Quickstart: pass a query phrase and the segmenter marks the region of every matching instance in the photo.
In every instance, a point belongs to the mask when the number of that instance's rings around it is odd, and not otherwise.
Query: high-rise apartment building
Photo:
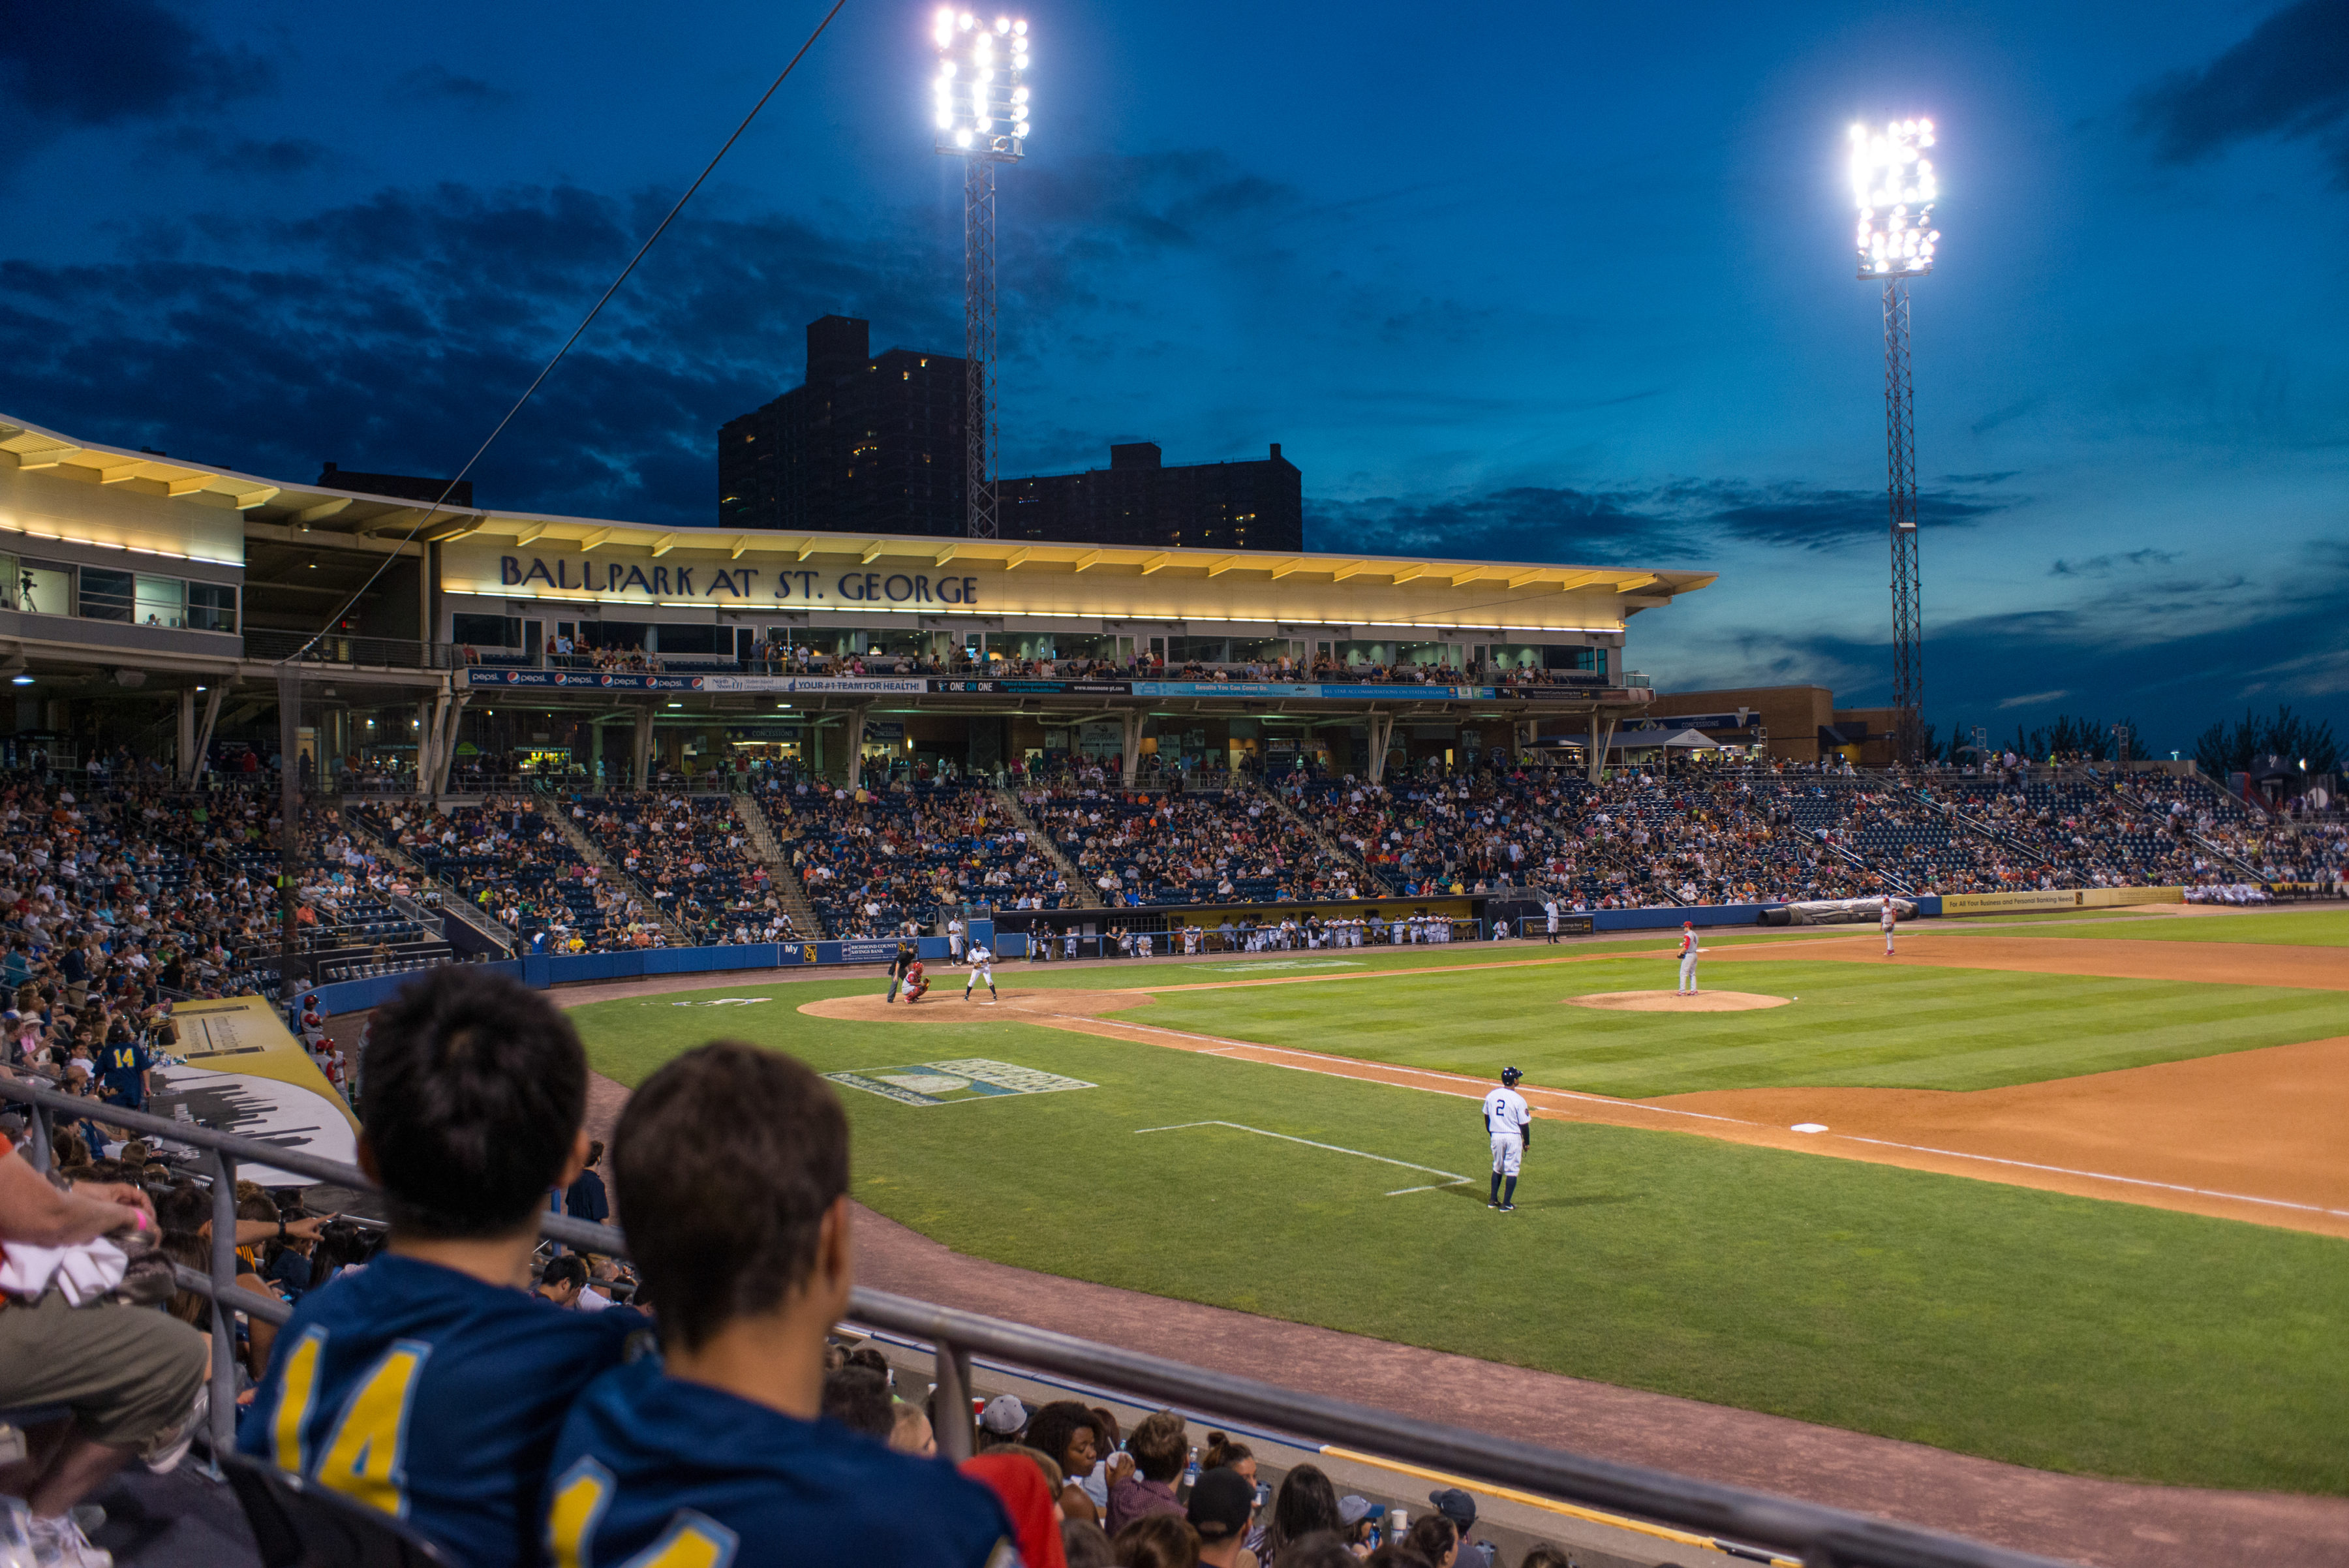
[[[722,426],[719,438],[719,523],[744,528],[957,535],[965,532],[965,359],[898,348],[872,357],[865,320],[830,315],[809,326],[805,384]]]
[[[1123,545],[1298,551],[1302,549],[1301,472],[1283,458],[1278,442],[1265,459],[1167,466],[1156,443],[1136,442],[1112,446],[1110,467],[1076,473],[998,482],[1000,537]]]
[[[719,442],[719,523],[726,527],[959,536],[966,529],[965,359],[896,348],[871,357],[868,322],[833,315],[809,326],[806,383],[721,427]],[[1169,467],[1154,442],[1112,445],[1108,469],[996,482],[1001,538],[1164,547],[1302,550],[1301,474],[1275,442],[1265,459]]]

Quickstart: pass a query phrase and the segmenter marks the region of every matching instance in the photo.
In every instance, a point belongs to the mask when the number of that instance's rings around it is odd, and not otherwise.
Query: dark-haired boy
[[[240,1428],[239,1449],[404,1520],[471,1568],[536,1563],[548,1460],[564,1411],[595,1376],[618,1364],[628,1332],[646,1325],[635,1312],[570,1313],[529,1293],[529,1265],[550,1191],[575,1179],[586,1155],[585,1056],[571,1024],[545,998],[504,977],[453,965],[406,988],[373,1020],[359,1164],[382,1184],[392,1231],[384,1255],[306,1296],[278,1336],[271,1366]]]
[[[792,1058],[738,1043],[717,1043],[672,1060],[634,1091],[615,1134],[613,1165],[622,1219],[646,1294],[657,1312],[665,1366],[644,1360],[605,1376],[584,1395],[561,1431],[547,1515],[547,1547],[557,1568],[642,1562],[906,1565],[977,1568],[1017,1561],[1009,1528],[993,1492],[936,1462],[914,1459],[823,1417],[825,1338],[848,1303],[851,1286],[847,1120],[830,1085]]]

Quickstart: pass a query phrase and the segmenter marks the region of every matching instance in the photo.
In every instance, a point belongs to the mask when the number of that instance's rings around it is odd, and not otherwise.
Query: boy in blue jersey
[[[604,1376],[581,1398],[562,1430],[549,1493],[547,1543],[556,1568],[613,1568],[628,1563],[697,1565],[787,1562],[798,1568],[880,1564],[899,1568],[999,1568],[1018,1562],[1010,1527],[994,1493],[940,1462],[912,1458],[820,1416],[825,1338],[847,1305],[851,1288],[847,1121],[831,1085],[790,1056],[724,1041],[675,1058],[634,1092],[614,1137],[613,1169],[624,1231],[660,1331],[665,1366],[645,1360]]]
[[[528,1294],[529,1267],[550,1191],[574,1182],[585,1162],[586,1064],[570,1023],[543,997],[502,976],[450,965],[405,988],[372,1022],[359,1164],[382,1184],[392,1233],[385,1254],[305,1296],[276,1339],[271,1366],[241,1425],[239,1449],[403,1520],[471,1568],[537,1563],[547,1464],[564,1412],[593,1377],[619,1364],[629,1332],[647,1325],[635,1311],[575,1314]]]

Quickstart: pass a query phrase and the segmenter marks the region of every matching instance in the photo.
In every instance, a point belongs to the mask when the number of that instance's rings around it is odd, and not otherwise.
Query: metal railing
[[[1116,1388],[1144,1401],[1268,1427],[1491,1484],[1800,1554],[1808,1568],[2057,1568],[2049,1559],[1807,1502],[1491,1436],[859,1286],[851,1298],[849,1320],[930,1345],[936,1393],[937,1436],[942,1453],[958,1461],[972,1452],[971,1372],[976,1353],[1042,1373]],[[93,1103],[0,1074],[0,1097],[32,1108],[28,1157],[45,1171],[50,1163],[51,1112],[89,1116],[210,1153],[213,1213],[210,1272],[178,1266],[180,1283],[212,1303],[211,1443],[216,1455],[234,1449],[234,1313],[282,1325],[293,1315],[290,1306],[236,1287],[234,1175],[240,1159],[358,1190],[376,1187],[356,1168],[257,1140]],[[583,1251],[625,1257],[626,1240],[616,1228],[549,1213],[539,1221],[543,1237]]]
[[[456,645],[411,639],[331,634],[316,635],[248,626],[243,634],[245,656],[249,659],[311,664],[409,670],[443,670],[460,667],[463,660]]]

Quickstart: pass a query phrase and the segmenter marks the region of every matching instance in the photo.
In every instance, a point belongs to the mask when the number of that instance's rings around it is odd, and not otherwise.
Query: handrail
[[[972,1355],[977,1352],[1047,1373],[1108,1385],[1144,1398],[1302,1434],[1484,1481],[1799,1553],[1816,1568],[2060,1568],[2053,1560],[1792,1499],[1496,1437],[860,1286],[852,1294],[848,1319],[920,1340],[934,1349],[938,1412],[958,1412],[937,1426],[941,1451],[957,1459],[970,1453],[969,1393]],[[34,1106],[32,1153],[46,1169],[49,1143],[47,1110],[90,1116],[212,1152],[214,1211],[212,1272],[174,1266],[181,1285],[213,1301],[212,1440],[215,1454],[234,1448],[233,1312],[282,1324],[292,1309],[235,1287],[234,1171],[238,1158],[365,1190],[377,1186],[355,1167],[195,1125],[107,1106],[0,1074],[0,1099]],[[585,1251],[625,1256],[625,1238],[617,1228],[550,1213],[540,1218],[542,1236]]]

